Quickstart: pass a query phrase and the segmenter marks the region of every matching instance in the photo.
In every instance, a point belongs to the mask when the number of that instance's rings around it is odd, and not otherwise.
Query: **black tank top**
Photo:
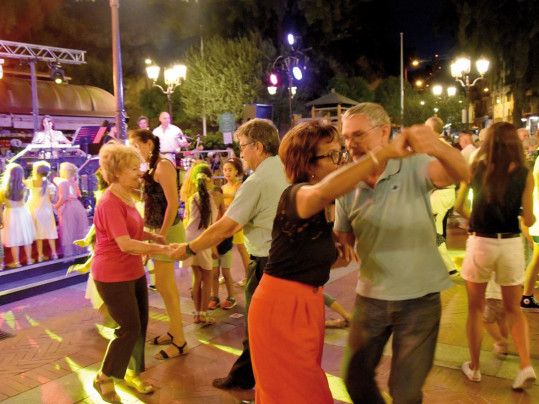
[[[296,194],[298,189],[305,184],[297,184],[286,188],[281,197],[274,222],[272,234],[272,242],[268,262],[264,270],[267,274],[284,279],[299,282],[317,287],[325,284],[328,280],[331,267],[337,257],[337,251],[332,236],[333,223],[328,221],[323,210],[310,218],[304,219],[298,217],[296,206]]]
[[[471,182],[471,187],[473,191],[473,203],[469,230],[472,231],[490,233],[519,233],[520,229],[518,217],[520,213],[523,193],[525,186],[528,173],[528,168],[522,166],[517,168],[507,175],[510,177],[505,191],[503,204],[496,202],[487,203],[486,193],[482,185],[482,182],[486,167],[483,162],[479,164]]]
[[[152,228],[161,228],[163,223],[166,210],[168,204],[161,184],[154,180],[155,169],[150,175],[148,171],[144,176],[144,200],[145,204],[144,209],[144,214],[145,226]],[[173,225],[179,224],[180,218],[179,213],[174,220]],[[165,161],[172,164],[169,160],[162,158],[156,164]]]

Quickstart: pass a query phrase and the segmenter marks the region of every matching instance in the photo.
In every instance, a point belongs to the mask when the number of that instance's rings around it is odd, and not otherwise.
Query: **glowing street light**
[[[159,74],[161,69],[157,64],[152,64],[151,60],[147,59],[145,62],[147,65],[146,70],[148,79],[152,80],[152,85],[158,88],[167,96],[169,111],[172,120],[172,95],[178,86],[182,84],[186,77],[186,66],[182,64],[175,65],[164,70],[163,76],[166,89],[164,88],[156,82],[159,77]]]
[[[476,85],[479,80],[482,80],[489,67],[489,62],[486,58],[481,58],[476,61],[476,68],[479,75],[474,81],[470,83],[471,62],[469,58],[461,57],[451,64],[451,74],[456,80],[466,91],[466,110],[465,117],[466,121],[465,124],[466,130],[469,129],[469,124],[470,88]]]

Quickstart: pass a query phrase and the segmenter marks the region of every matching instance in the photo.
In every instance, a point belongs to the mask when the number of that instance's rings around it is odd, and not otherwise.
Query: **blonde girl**
[[[54,196],[55,192],[51,183],[48,179],[50,172],[50,164],[45,161],[37,161],[33,164],[32,171],[32,175],[25,182],[30,191],[30,196],[26,204],[31,214],[36,231],[36,244],[38,255],[38,263],[50,259],[43,253],[43,241],[47,239],[50,249],[52,259],[58,259],[55,240],[59,237],[58,236],[51,200]]]

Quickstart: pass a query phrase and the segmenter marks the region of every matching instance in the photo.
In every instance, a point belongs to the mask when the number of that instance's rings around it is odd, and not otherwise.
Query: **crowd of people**
[[[422,403],[422,387],[432,367],[442,312],[441,292],[453,286],[450,276],[457,272],[446,248],[447,213],[454,207],[469,223],[469,235],[461,273],[468,292],[467,332],[470,357],[462,366],[463,374],[474,383],[481,380],[479,357],[483,325],[495,340],[495,355],[506,357],[510,332],[520,357],[520,369],[511,386],[515,389],[530,388],[537,378],[530,362],[529,331],[523,309],[539,308],[532,294],[539,267],[539,231],[533,226],[539,202],[538,168],[531,169],[520,132],[510,123],[495,123],[481,133],[479,146],[467,132],[460,135],[460,150],[443,140],[443,123],[437,116],[392,136],[391,120],[381,105],[364,102],[347,110],[342,117],[342,134],[327,120],[308,121],[295,126],[281,139],[273,122],[256,118],[241,125],[235,133],[243,161],[232,157],[221,165],[226,183],[215,189],[211,165],[201,161],[191,167],[180,189],[175,167],[176,155],[188,141],[164,111],[159,118],[161,125],[150,133],[147,117],[138,119],[139,129],[128,132],[129,146],[112,141],[100,149],[100,172],[108,186],[98,201],[94,219],[96,241],[90,265],[92,278],[104,308],[115,326],[115,337],[111,341],[93,385],[106,402],[121,402],[114,388],[114,379],[124,379],[127,385],[146,395],[153,392],[153,386],[142,379],[148,317],[148,291],[143,256],[153,259],[156,289],[162,296],[169,319],[168,332],[151,340],[152,345],[167,345],[154,357],[165,360],[189,353],[183,329],[178,288],[174,276],[174,263],[181,260],[193,273],[194,323],[205,328],[217,322],[208,311],[236,306],[230,252],[235,244],[245,270],[245,291],[246,331],[242,352],[226,376],[212,381],[216,388],[256,389],[256,403],[333,403],[333,399],[321,363],[324,338],[324,304],[333,305],[336,301],[322,292],[331,270],[357,260],[360,264],[353,315],[341,314],[350,328],[343,360],[343,378],[353,403],[385,403],[374,376],[386,344],[392,338],[392,358],[388,389],[394,403]],[[39,236],[38,259],[43,259],[43,241],[58,237],[52,218],[53,205],[58,209],[64,254],[86,228],[61,230],[78,217],[76,171],[67,165],[61,168],[57,202],[51,197],[47,163],[37,162],[31,178],[23,182],[20,166],[10,167],[3,179],[0,197],[5,204],[2,237],[6,247],[28,246]],[[533,255],[526,269],[521,231],[530,235]],[[14,220],[27,220],[29,235],[10,232]],[[222,273],[228,296],[222,303],[219,296],[219,274]],[[27,186],[33,193],[26,206],[24,194]],[[183,219],[179,214],[180,199],[186,205]],[[243,182],[243,171],[253,171]]]

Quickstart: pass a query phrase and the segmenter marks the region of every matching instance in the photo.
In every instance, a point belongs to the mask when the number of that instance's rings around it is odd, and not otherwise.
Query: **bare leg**
[[[529,332],[527,319],[520,309],[521,291],[521,285],[515,285],[513,286],[502,286],[502,295],[507,319],[511,333],[519,355],[520,361],[520,368],[522,369],[528,366],[531,366],[529,340]]]
[[[211,287],[211,282],[212,270],[206,270],[199,268],[201,278],[200,295],[199,297],[200,301],[200,307],[201,307],[200,311],[206,312],[208,305],[210,297]],[[201,315],[199,319],[202,323],[206,322],[206,317]]]
[[[155,265],[156,283],[157,289],[161,295],[169,318],[169,331],[173,338],[176,345],[182,346],[185,341],[183,330],[179,294],[174,275],[174,263],[170,262],[154,261]],[[165,351],[170,357],[177,355],[178,353],[176,348],[169,345]],[[164,336],[168,339],[167,335]]]
[[[219,297],[219,270],[220,266],[215,266],[217,267],[213,267],[211,277],[211,292],[212,290],[211,296],[213,296],[217,298]]]
[[[236,244],[237,248],[242,260],[244,268],[245,277],[246,279],[247,275],[248,267],[251,261],[250,257],[248,253],[244,244]]]
[[[202,269],[198,266],[192,266],[193,278],[192,296],[194,303],[195,311],[197,312],[201,311],[206,311],[206,307],[202,308],[201,301],[201,297]],[[195,320],[198,322],[198,314]]]
[[[225,284],[227,291],[227,297],[235,298],[233,297],[235,297],[233,285],[233,281],[230,268],[221,268],[221,271],[225,280]]]
[[[11,266],[15,266],[15,265],[19,266],[20,265],[19,260],[19,247],[11,247],[12,258],[12,262]]]
[[[41,239],[36,239],[36,244],[38,256],[38,260],[40,258],[43,258],[43,240]]]
[[[56,256],[57,254],[56,248],[56,244],[54,239],[49,239],[48,241],[52,256]]]
[[[32,262],[33,260],[32,261],[31,249],[31,245],[25,245],[24,248],[26,256],[27,262],[27,264]]]
[[[536,281],[539,273],[539,244],[534,243],[533,254],[531,259],[525,271],[525,276],[524,289],[523,294],[528,296],[533,295]]]
[[[335,300],[329,307],[329,308],[337,313],[344,319],[348,322],[352,321],[351,320],[351,315]]]
[[[477,283],[466,281],[466,285],[468,296],[468,315],[466,327],[471,361],[470,368],[473,370],[477,370],[480,366],[479,361],[482,338],[482,328],[483,324],[482,320],[482,316],[484,308],[485,292],[487,283]]]

